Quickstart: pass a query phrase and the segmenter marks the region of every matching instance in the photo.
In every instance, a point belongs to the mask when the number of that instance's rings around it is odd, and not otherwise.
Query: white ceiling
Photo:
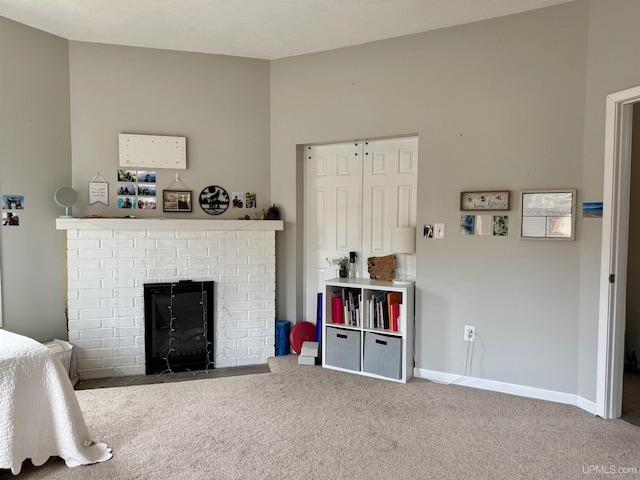
[[[0,0],[0,15],[16,21],[70,40],[229,55],[266,59],[274,59],[344,47],[497,17],[564,3],[572,0]]]

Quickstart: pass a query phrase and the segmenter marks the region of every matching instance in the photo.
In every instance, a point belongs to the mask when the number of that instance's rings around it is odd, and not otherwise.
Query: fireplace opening
[[[144,285],[145,337],[145,370],[147,375],[160,373],[179,372],[194,370],[205,370],[213,367],[213,314],[214,310],[213,295],[213,281],[199,282],[182,281],[175,283],[156,283]]]

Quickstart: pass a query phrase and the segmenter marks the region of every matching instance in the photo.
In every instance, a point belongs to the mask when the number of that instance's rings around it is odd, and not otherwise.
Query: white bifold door
[[[356,278],[368,278],[367,258],[392,254],[390,237],[392,227],[416,226],[418,137],[404,137],[391,139],[311,146],[304,147],[305,177],[305,213],[304,226],[305,258],[304,262],[305,320],[315,322],[317,315],[317,294],[322,291],[323,281],[339,276],[337,267],[329,265],[326,259],[349,256],[349,252],[357,252],[357,263],[351,266]],[[410,277],[415,277],[415,263],[412,255],[398,256],[399,267]]]

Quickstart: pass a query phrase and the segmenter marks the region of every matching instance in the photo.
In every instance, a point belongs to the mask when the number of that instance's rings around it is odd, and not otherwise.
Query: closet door
[[[304,320],[315,322],[316,316],[317,293],[322,291],[324,280],[338,277],[338,268],[328,264],[326,259],[348,256],[350,251],[359,251],[361,243],[362,209],[362,145],[355,143],[348,143],[305,147],[305,221],[304,230],[305,260],[304,289],[305,293]]]
[[[418,137],[407,137],[403,138],[379,140],[364,142],[363,193],[363,241],[358,255],[362,255],[361,264],[361,277],[368,278],[367,258],[373,256],[384,256],[395,252],[391,252],[391,229],[395,227],[416,226],[417,212],[417,181]],[[397,256],[398,269],[406,268],[405,272],[409,276],[415,278],[415,256]],[[407,265],[402,265],[403,260],[407,261]]]
[[[393,226],[416,226],[418,137],[402,138],[305,147],[304,290],[304,320],[315,322],[317,309],[317,293],[322,292],[324,281],[338,276],[337,268],[329,265],[325,259],[348,256],[350,251],[357,252],[357,277],[368,278],[367,257],[391,255],[390,231]],[[415,265],[414,256],[405,256],[408,265],[402,265],[403,257],[398,255],[398,268],[406,267],[405,274],[415,278]]]

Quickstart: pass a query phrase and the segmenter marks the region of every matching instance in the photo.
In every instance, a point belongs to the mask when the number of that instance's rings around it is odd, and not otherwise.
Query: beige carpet
[[[575,407],[457,386],[448,386],[415,379],[405,385],[296,364],[297,356],[270,358],[271,373],[173,383],[96,389],[76,392],[90,431],[96,440],[103,441],[113,448],[114,457],[105,463],[69,469],[57,458],[36,469],[27,460],[20,479],[293,479],[532,479],[637,478],[640,474],[612,475],[607,473],[611,467],[640,471],[640,428],[621,420],[602,420]],[[0,478],[13,478],[7,471],[0,471]]]

